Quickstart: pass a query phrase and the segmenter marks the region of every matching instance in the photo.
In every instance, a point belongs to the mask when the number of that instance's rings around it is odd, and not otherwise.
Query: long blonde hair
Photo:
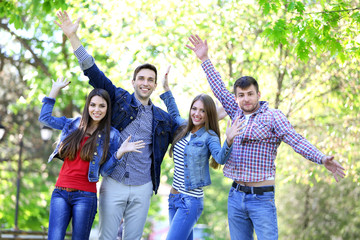
[[[213,100],[209,95],[205,94],[198,94],[193,100],[190,107],[190,112],[192,107],[195,102],[199,100],[203,103],[206,116],[205,127],[206,131],[209,132],[209,130],[213,130],[218,136],[221,144],[220,133],[220,131],[218,122],[218,118],[216,108],[215,102]],[[186,125],[183,125],[179,127],[176,133],[169,152],[170,157],[172,157],[175,144],[184,137],[185,137],[187,133],[191,131],[194,127],[194,125],[191,118],[191,114],[189,114],[188,120]],[[217,169],[221,166],[213,159],[215,158],[211,157],[210,162],[210,166],[215,169]]]

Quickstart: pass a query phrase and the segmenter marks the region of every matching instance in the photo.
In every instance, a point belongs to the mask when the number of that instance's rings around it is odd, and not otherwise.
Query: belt
[[[235,182],[233,182],[232,187],[234,187],[236,191],[241,191],[247,194],[254,194],[263,195],[264,192],[273,192],[274,190],[274,186],[270,186],[258,187],[245,186],[238,184]]]
[[[82,191],[77,189],[64,187],[55,186],[55,190],[56,189],[64,190],[68,192],[71,192]]]

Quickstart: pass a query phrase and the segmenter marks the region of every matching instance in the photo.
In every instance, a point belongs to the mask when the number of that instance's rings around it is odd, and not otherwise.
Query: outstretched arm
[[[49,97],[44,97],[43,102],[42,100],[43,104],[39,117],[39,121],[45,125],[49,127],[54,128],[60,130],[62,130],[66,123],[72,120],[68,119],[64,116],[59,118],[52,116],[52,114],[56,98],[61,89],[65,87],[70,84],[70,81],[63,77],[61,77],[56,80],[58,81],[53,81],[53,84],[50,92],[48,96]]]
[[[81,46],[81,42],[77,35],[77,30],[79,26],[79,23],[81,19],[80,17],[73,23],[70,18],[67,12],[65,11],[59,11],[57,14],[57,16],[59,21],[60,22],[54,21],[56,25],[57,25],[62,29],[64,34],[66,35],[70,42],[74,50]]]
[[[195,35],[191,35],[189,38],[190,41],[193,45],[193,47],[189,45],[186,45],[186,48],[187,47],[193,51],[199,59],[203,62],[209,59],[208,54],[208,49],[207,40],[203,41],[197,34]]]
[[[121,145],[118,150],[116,154],[116,158],[119,159],[126,153],[129,152],[136,152],[140,153],[142,152],[138,149],[141,149],[145,147],[145,143],[141,140],[136,142],[129,142],[131,138],[131,134]]]
[[[333,156],[327,156],[327,155],[322,158],[322,162],[325,168],[332,172],[333,175],[337,183],[339,180],[339,178],[337,177],[344,178],[345,174],[344,170],[345,170],[334,158]]]
[[[167,108],[167,110],[170,115],[176,123],[180,125],[184,123],[186,121],[185,120],[181,118],[177,105],[173,96],[170,90],[168,82],[168,77],[171,66],[170,65],[167,69],[167,70],[162,81],[162,84],[165,92],[164,93],[160,95],[160,97],[164,102]]]
[[[203,41],[198,35],[190,35],[189,39],[193,46],[187,45],[185,46],[193,51],[196,55],[202,62],[202,67],[207,77],[210,87],[216,98],[220,101],[223,106],[225,110],[232,120],[236,118],[239,108],[238,104],[236,103],[234,95],[229,92],[226,88],[225,84],[222,80],[220,75],[212,64],[209,58],[208,53],[208,45],[207,40]]]

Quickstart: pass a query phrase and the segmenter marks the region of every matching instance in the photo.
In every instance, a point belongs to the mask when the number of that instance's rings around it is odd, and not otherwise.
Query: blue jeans
[[[69,224],[71,217],[72,219],[72,240],[82,240],[89,239],[91,229],[97,210],[97,198],[96,193],[88,192],[84,191],[68,192],[64,190],[54,189],[51,199],[50,207],[50,211],[48,235],[48,240],[62,240],[65,238],[66,230]]]
[[[171,194],[170,192],[169,199],[169,214],[170,228],[167,237],[168,240],[193,240],[193,228],[200,216],[203,210],[203,198],[198,198],[187,195],[182,193],[178,194]]]
[[[274,192],[264,192],[263,195],[255,194],[248,194],[238,191],[231,187],[228,198],[228,217],[231,240],[252,240],[254,229],[259,240],[270,240],[278,239],[277,213],[274,198]]]

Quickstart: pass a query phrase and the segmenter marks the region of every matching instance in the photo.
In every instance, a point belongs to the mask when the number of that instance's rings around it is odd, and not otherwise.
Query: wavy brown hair
[[[199,100],[203,103],[206,116],[205,127],[206,131],[212,130],[217,134],[219,138],[221,143],[220,135],[220,131],[218,122],[218,118],[216,108],[215,102],[213,100],[209,95],[205,94],[198,94],[193,100],[191,104],[187,124],[179,127],[175,135],[172,145],[170,149],[169,154],[172,158],[173,153],[173,149],[176,143],[184,137],[185,137],[187,133],[191,131],[194,127],[194,125],[192,121],[190,112],[195,102]],[[221,166],[213,159],[215,158],[211,157],[210,162],[210,166],[215,169],[217,169]]]
[[[100,165],[104,163],[107,157],[110,139],[111,119],[111,101],[108,93],[106,90],[95,88],[89,94],[87,98],[80,122],[79,127],[66,137],[61,143],[59,147],[59,153],[60,157],[64,159],[66,157],[70,160],[74,160],[81,146],[81,142],[84,138],[88,129],[93,121],[89,113],[89,107],[91,99],[95,96],[100,96],[106,101],[107,105],[107,109],[105,117],[101,120],[97,128],[85,143],[81,149],[80,154],[81,159],[86,161],[90,161],[93,159],[93,155],[96,149],[97,140],[99,133],[105,134],[105,138],[102,158],[100,162]]]

